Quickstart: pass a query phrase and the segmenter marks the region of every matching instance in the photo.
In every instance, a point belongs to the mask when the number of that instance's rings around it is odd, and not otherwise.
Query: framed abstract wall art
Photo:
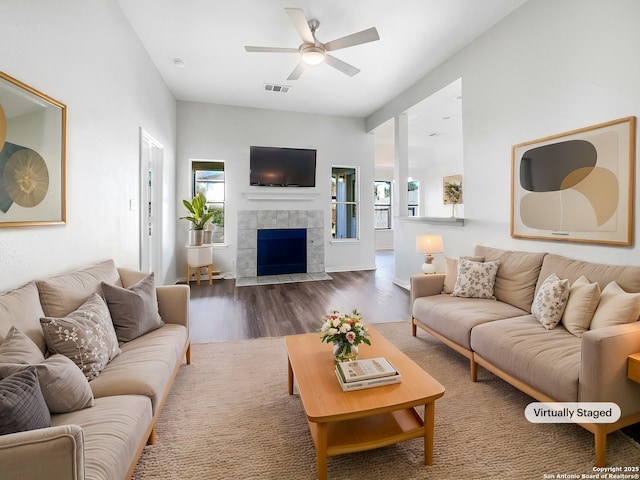
[[[620,119],[512,146],[511,223],[511,237],[545,239],[623,245],[633,245],[633,205],[635,170],[635,116]]]
[[[14,227],[56,225],[64,224],[66,215],[65,166],[66,106],[0,71],[0,227]]]

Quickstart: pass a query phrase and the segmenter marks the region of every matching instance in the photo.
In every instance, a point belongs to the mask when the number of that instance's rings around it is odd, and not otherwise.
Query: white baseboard
[[[394,277],[392,281],[395,284],[407,290],[410,290],[410,283],[402,280],[396,277]]]
[[[357,271],[361,271],[376,270],[376,266],[375,264],[371,266],[343,266],[331,268],[325,268],[326,273],[327,272],[340,272]]]

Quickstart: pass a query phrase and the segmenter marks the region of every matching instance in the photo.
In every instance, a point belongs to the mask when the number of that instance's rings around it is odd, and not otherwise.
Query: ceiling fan
[[[324,43],[318,41],[315,34],[320,24],[318,20],[307,20],[302,9],[292,8],[284,8],[303,41],[301,45],[297,48],[245,46],[246,52],[273,53],[297,53],[301,55],[301,60],[288,77],[288,80],[298,80],[308,65],[317,65],[323,62],[352,77],[361,71],[359,69],[327,53],[336,50],[379,40],[379,36],[375,27],[371,28]]]

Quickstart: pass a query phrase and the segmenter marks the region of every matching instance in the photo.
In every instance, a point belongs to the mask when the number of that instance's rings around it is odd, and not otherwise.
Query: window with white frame
[[[209,229],[212,233],[211,243],[224,243],[225,191],[225,176],[224,161],[219,161],[192,160],[192,187],[193,195],[202,192],[206,199],[206,205],[209,211],[214,212]]]
[[[391,229],[391,181],[374,181],[374,200],[375,222],[375,229],[380,230],[387,229]]]
[[[358,194],[357,171],[357,167],[337,167],[332,167],[331,184],[332,218],[332,238],[337,239],[354,239],[358,238]]]
[[[419,202],[420,194],[419,185],[419,181],[409,181],[408,184],[407,198],[408,208],[408,216],[415,216],[419,215]]]

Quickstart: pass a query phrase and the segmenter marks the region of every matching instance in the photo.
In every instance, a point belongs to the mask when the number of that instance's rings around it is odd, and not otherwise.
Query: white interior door
[[[142,129],[140,129],[140,256],[140,270],[147,273],[154,272],[161,276],[162,268],[162,167],[164,150],[161,144]]]

